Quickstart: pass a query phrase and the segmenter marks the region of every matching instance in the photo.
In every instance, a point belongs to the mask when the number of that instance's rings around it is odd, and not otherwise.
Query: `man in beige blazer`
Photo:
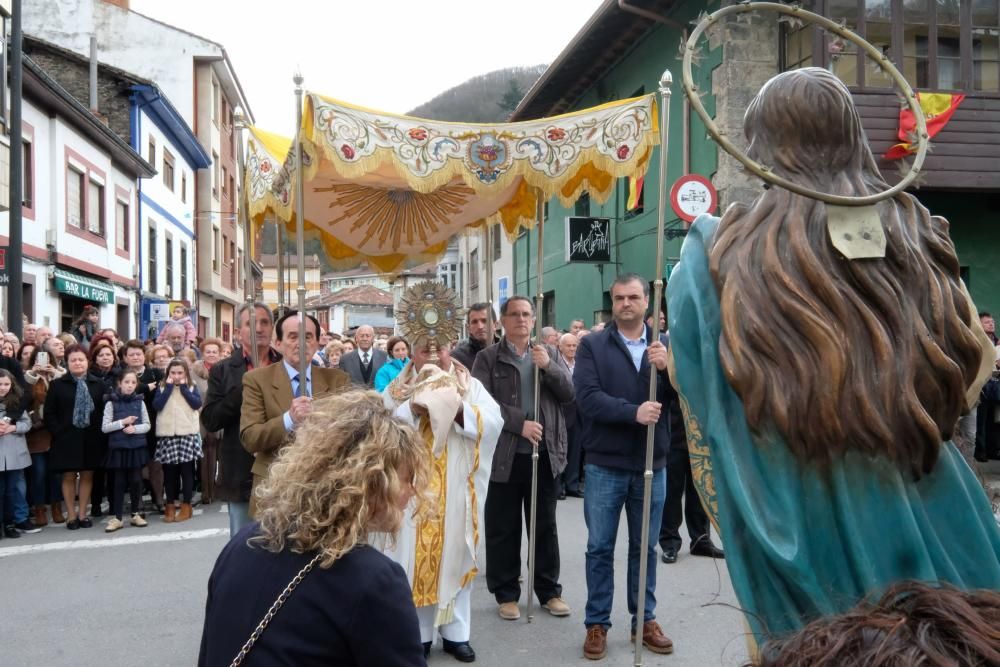
[[[282,362],[248,372],[243,377],[243,401],[241,411],[240,430],[243,447],[256,458],[252,470],[254,491],[267,477],[269,467],[282,447],[292,439],[295,428],[311,411],[313,399],[351,388],[350,376],[339,370],[308,366],[305,383],[299,381],[299,314],[291,310],[276,322],[276,346],[283,357]],[[319,324],[316,318],[306,315],[306,355],[310,360],[318,349]],[[252,492],[249,511],[251,518],[256,516],[255,497]]]

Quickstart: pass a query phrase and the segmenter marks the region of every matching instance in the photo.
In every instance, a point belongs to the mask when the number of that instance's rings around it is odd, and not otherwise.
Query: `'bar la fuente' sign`
[[[581,263],[611,263],[610,218],[578,217],[566,217],[566,261]]]
[[[104,283],[68,272],[56,269],[53,274],[56,291],[65,294],[87,301],[99,304],[111,304],[115,303],[114,294],[114,289],[110,284]]]

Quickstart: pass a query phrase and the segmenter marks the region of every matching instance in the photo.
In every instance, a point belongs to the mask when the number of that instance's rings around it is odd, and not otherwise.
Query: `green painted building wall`
[[[554,319],[544,318],[545,323],[565,330],[573,319],[582,318],[588,326],[594,324],[596,311],[611,310],[604,293],[615,275],[624,272],[638,272],[650,280],[654,278],[660,152],[658,147],[653,153],[645,181],[643,213],[624,220],[628,182],[620,179],[610,199],[602,205],[592,201],[587,211],[581,210],[578,214],[612,218],[613,264],[565,264],[565,216],[577,214],[575,210],[562,207],[556,198],[548,202],[548,215],[544,226],[543,291],[555,299],[544,310],[553,314]],[[678,58],[680,31],[656,23],[633,48],[584,95],[574,109],[584,109],[609,101],[657,91],[659,79],[665,68],[673,74],[668,147],[667,190],[683,173],[683,93],[681,89],[681,66]],[[536,292],[537,229],[520,236],[514,246],[514,293],[533,296]],[[717,168],[717,151],[699,119],[692,113],[690,133],[690,171],[710,178]],[[717,49],[702,61],[695,71],[696,82],[701,90],[710,90],[711,72],[721,60],[722,49]],[[693,20],[704,7],[704,3],[688,5],[687,10],[671,13],[682,26]],[[665,250],[666,264],[677,261],[682,239],[668,240]],[[667,202],[667,227],[684,227]],[[715,113],[714,100],[709,96],[702,100],[711,115]]]
[[[950,222],[950,234],[955,246],[973,300],[980,311],[987,311],[1000,318],[1000,245],[996,231],[1000,225],[1000,193],[943,192],[918,190],[914,193],[932,214],[945,217]]]

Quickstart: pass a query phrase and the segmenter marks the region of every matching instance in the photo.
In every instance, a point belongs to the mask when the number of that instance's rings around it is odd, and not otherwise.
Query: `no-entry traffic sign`
[[[717,192],[711,182],[705,177],[695,174],[688,174],[678,179],[671,188],[670,199],[672,208],[679,217],[689,223],[693,222],[699,215],[715,212],[718,202]]]

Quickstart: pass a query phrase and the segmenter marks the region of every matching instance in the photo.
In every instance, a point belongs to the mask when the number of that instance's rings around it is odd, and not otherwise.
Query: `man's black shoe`
[[[567,492],[563,491],[564,492],[560,492],[558,496],[558,500],[565,500],[567,496]]]
[[[566,496],[577,498],[583,498],[584,496],[583,492],[579,491],[567,490],[566,492]]]
[[[8,525],[3,527],[3,533],[6,538],[16,539],[21,537],[20,532],[12,525]]]
[[[725,558],[723,550],[715,546],[707,536],[702,537],[704,538],[700,538],[691,546],[690,553],[695,556],[700,556],[721,559]]]
[[[664,550],[661,556],[661,560],[665,563],[670,564],[676,563],[678,554],[676,549],[672,548],[669,548]]]
[[[424,655],[425,659],[429,656],[432,645],[432,642],[423,642]]]
[[[468,642],[453,642],[443,638],[443,648],[445,652],[451,654],[457,661],[470,663],[475,661],[475,653]]]

